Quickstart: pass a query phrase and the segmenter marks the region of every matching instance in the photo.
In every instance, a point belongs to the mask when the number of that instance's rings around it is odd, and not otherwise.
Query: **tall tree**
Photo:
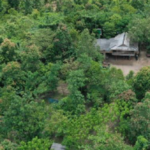
[[[85,29],[81,34],[81,35],[78,41],[76,51],[76,56],[77,58],[83,55],[84,54],[86,54],[94,60],[98,61],[103,59],[102,58],[102,57],[99,51],[99,48],[95,46],[95,42],[94,39],[96,39],[92,36],[90,34],[88,29]]]
[[[32,13],[33,7],[33,0],[24,0],[25,10],[25,14],[29,14]]]
[[[2,0],[0,0],[0,13],[3,9]]]
[[[143,100],[144,100],[144,102],[136,103],[138,104],[134,106],[136,107],[131,112],[131,118],[129,132],[129,136],[128,134],[130,141],[134,143],[135,142],[137,137],[140,136],[144,136],[149,142],[150,138],[150,134],[149,136],[150,129],[150,125],[149,127],[150,121],[150,108],[149,110],[150,106],[150,93],[148,92]]]
[[[56,35],[54,39],[54,45],[51,52],[51,59],[58,60],[62,60],[63,62],[63,60],[68,58],[73,55],[73,45],[71,36],[68,29],[67,30],[67,26],[63,24],[60,24],[60,25],[57,30],[56,33]]]
[[[11,104],[8,109],[4,114],[3,121],[2,120],[1,128],[5,130],[8,133],[8,137],[6,137],[12,140],[12,141],[16,139],[17,140],[22,141],[20,140],[26,141],[31,140],[36,136],[40,136],[41,132],[42,133],[45,117],[44,104],[28,100],[29,99],[21,99],[20,97],[16,97],[11,103]]]
[[[18,9],[18,8],[20,1],[18,0],[8,0],[9,5],[14,8],[17,9]]]
[[[141,69],[137,74],[134,79],[133,83],[133,87],[137,96],[137,97],[139,100],[140,102],[141,100],[145,95],[146,92],[150,90],[150,67],[145,67]]]
[[[0,62],[3,63],[8,63],[8,62],[16,60],[16,56],[17,56],[15,49],[16,49],[16,44],[12,42],[10,41],[12,40],[6,39],[1,43],[0,50]]]

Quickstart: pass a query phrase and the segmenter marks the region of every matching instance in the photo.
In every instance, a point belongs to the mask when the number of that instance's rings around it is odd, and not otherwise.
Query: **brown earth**
[[[124,75],[126,76],[131,70],[135,72],[135,75],[142,67],[146,66],[150,66],[150,57],[148,57],[147,58],[146,53],[145,51],[141,51],[140,55],[138,59],[139,60],[135,60],[135,58],[133,57],[129,59],[127,58],[117,58],[113,57],[112,59],[112,57],[107,59],[107,62],[110,63],[111,67],[115,67],[122,70]]]

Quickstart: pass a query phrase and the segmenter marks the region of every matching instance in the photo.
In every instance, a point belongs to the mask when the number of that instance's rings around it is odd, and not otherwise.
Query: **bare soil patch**
[[[68,87],[67,83],[61,82],[60,82],[58,87],[57,88],[58,95],[59,94],[63,96],[67,96],[69,93]]]
[[[135,60],[135,58],[134,57],[129,59],[125,58],[108,58],[107,62],[110,63],[111,66],[114,67],[115,67],[122,70],[124,75],[126,76],[131,70],[134,71],[135,74],[142,68],[145,66],[150,66],[150,57],[148,57],[147,58],[146,53],[145,51],[141,51],[140,55],[138,59],[139,60]]]

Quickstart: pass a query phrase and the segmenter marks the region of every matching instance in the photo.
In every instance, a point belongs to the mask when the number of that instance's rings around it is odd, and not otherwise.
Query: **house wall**
[[[117,56],[135,56],[135,51],[125,51],[113,50],[112,53],[112,55]]]

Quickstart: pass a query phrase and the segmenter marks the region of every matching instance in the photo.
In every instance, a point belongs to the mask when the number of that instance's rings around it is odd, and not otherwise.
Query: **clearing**
[[[112,66],[122,70],[124,75],[126,76],[131,70],[134,71],[135,75],[142,67],[146,66],[150,66],[150,57],[148,57],[147,58],[146,53],[145,51],[141,51],[140,54],[138,61],[137,59],[136,61],[134,57],[132,58],[130,58],[130,60],[126,58],[127,59],[123,58],[125,59],[118,58],[120,59],[116,58],[118,59],[111,58],[108,58],[107,61]]]

